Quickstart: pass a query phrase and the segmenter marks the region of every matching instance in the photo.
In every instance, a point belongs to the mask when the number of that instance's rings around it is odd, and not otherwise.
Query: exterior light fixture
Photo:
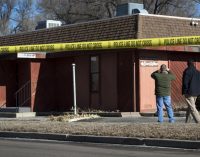
[[[197,26],[198,25],[198,21],[197,21],[192,18],[190,24],[192,26]]]

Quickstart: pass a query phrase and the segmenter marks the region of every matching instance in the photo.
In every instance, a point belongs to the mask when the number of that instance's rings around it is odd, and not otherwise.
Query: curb
[[[83,142],[100,143],[114,144],[131,145],[142,145],[144,144],[142,140],[143,139],[137,138],[122,137],[102,136],[97,136],[89,135],[91,136],[83,135],[68,135],[66,140],[68,141],[79,142]]]
[[[33,139],[37,139],[52,140],[65,141],[66,137],[66,135],[64,134],[51,134],[41,133],[25,132],[0,132],[0,137],[13,138],[22,138]]]
[[[147,139],[149,138],[143,140],[146,146],[152,146],[165,147],[176,148],[191,149],[200,149],[200,141],[183,140],[178,140],[162,139]]]
[[[80,135],[60,134],[56,134],[42,133],[22,132],[0,132],[0,137],[9,138],[21,138],[34,139],[53,140],[62,141],[81,142],[101,143],[114,144],[130,145],[145,146],[153,146],[170,148],[174,148],[193,149],[200,149],[200,141],[180,140],[161,139],[141,138],[124,137],[108,136],[102,136],[84,135]]]

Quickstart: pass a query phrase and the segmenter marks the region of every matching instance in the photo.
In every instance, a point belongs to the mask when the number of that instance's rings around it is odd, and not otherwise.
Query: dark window
[[[90,76],[91,74],[91,91],[94,92],[98,92],[99,90],[99,56],[92,56],[91,59]]]

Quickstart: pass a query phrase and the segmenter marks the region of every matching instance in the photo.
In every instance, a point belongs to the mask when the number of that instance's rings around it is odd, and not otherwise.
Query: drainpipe
[[[73,76],[73,85],[74,99],[74,114],[76,115],[77,114],[77,110],[76,99],[76,84],[75,71],[75,65],[76,67],[75,63],[72,64]]]

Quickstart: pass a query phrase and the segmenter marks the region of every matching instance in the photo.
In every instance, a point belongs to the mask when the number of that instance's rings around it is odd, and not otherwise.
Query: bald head
[[[167,71],[167,66],[164,64],[163,63],[160,67],[161,72],[166,71]]]

